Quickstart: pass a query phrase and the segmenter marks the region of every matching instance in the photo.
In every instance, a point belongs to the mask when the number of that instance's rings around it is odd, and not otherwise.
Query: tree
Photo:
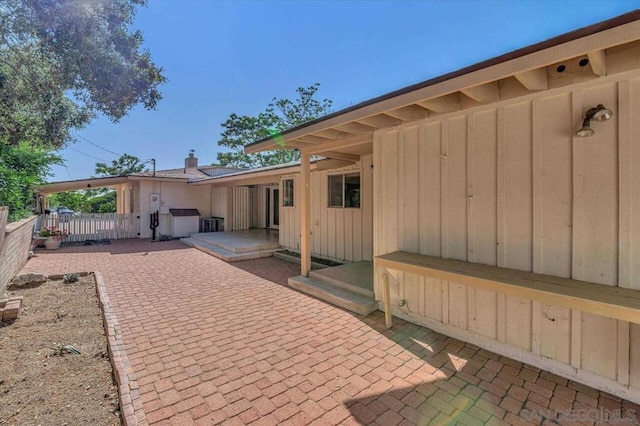
[[[89,213],[93,212],[91,204],[89,201],[85,190],[81,190],[77,191],[70,191],[52,194],[49,198],[49,206],[53,207],[64,206],[72,210],[77,213]]]
[[[113,176],[123,176],[146,171],[145,164],[137,157],[125,153],[117,159],[112,161],[110,165],[103,163],[97,163],[95,170],[96,175],[104,177]],[[91,190],[86,191],[87,202],[90,206],[91,212],[98,213],[107,213],[116,211],[116,191],[106,188]]]
[[[231,152],[221,152],[217,154],[217,161],[219,165],[237,167],[258,167],[286,163],[294,160],[295,153],[290,150],[280,149],[264,153],[248,154],[244,153],[244,145],[274,135],[293,127],[300,125],[329,113],[333,102],[325,98],[320,101],[314,98],[320,85],[317,83],[307,88],[300,87],[296,90],[298,97],[294,100],[274,98],[265,111],[255,116],[242,116],[232,113],[227,120],[222,123],[224,130],[218,142],[218,146],[230,148]]]
[[[137,6],[145,4],[145,0],[109,0],[93,1],[71,0],[3,0],[0,4],[0,116],[0,143],[17,145],[23,142],[59,149],[71,140],[70,130],[84,126],[99,112],[118,122],[134,105],[141,104],[148,109],[154,109],[161,98],[158,86],[166,81],[161,69],[154,64],[148,51],[142,49],[143,38],[140,32],[130,30]]]
[[[8,145],[0,143],[0,205],[9,206],[9,221],[15,221],[31,214],[34,200],[33,187],[44,182],[49,173],[49,166],[53,164],[62,164],[62,159],[46,148],[34,146],[25,142],[15,145]]]
[[[113,160],[110,165],[103,163],[96,163],[95,174],[102,177],[111,176],[123,176],[136,173],[140,173],[146,171],[145,164],[137,157],[125,153],[116,160]]]

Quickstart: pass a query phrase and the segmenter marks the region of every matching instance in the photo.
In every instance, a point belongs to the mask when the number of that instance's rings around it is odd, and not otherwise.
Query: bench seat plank
[[[489,290],[504,294],[569,308],[616,319],[640,324],[640,290],[617,287],[511,269],[473,263],[450,259],[446,259],[406,252],[397,251],[373,258],[375,266],[402,271]]]

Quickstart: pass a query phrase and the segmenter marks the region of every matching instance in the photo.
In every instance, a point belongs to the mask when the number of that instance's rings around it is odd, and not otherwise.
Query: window
[[[329,188],[329,207],[352,208],[360,208],[360,195],[361,191],[360,176],[359,172],[354,174],[336,175],[330,175],[328,180]]]
[[[283,189],[282,206],[294,206],[294,179],[287,179],[283,181]]]

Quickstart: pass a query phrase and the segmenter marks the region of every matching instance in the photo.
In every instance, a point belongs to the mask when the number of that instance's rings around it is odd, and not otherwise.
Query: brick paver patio
[[[365,319],[285,287],[287,277],[298,274],[298,266],[272,258],[228,264],[176,241],[159,243],[131,239],[102,246],[66,247],[53,252],[38,251],[23,270],[53,274],[101,270],[137,381],[148,424],[190,425],[231,424],[277,425],[330,424],[544,424],[541,415],[571,414],[574,420],[565,419],[556,423],[593,425],[605,412],[617,421],[631,423],[632,409],[640,419],[640,409],[637,405],[409,323],[396,319],[392,330],[385,330],[383,314],[376,312]]]

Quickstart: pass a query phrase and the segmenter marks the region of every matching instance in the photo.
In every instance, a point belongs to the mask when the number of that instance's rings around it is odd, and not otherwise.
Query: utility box
[[[199,233],[200,215],[198,209],[169,209],[170,217],[170,230],[171,236],[180,238],[184,237],[188,237],[195,233]]]
[[[224,231],[224,218],[220,217],[211,217],[209,218],[205,218],[201,219],[200,228],[200,232],[206,233],[213,232],[220,232]]]

